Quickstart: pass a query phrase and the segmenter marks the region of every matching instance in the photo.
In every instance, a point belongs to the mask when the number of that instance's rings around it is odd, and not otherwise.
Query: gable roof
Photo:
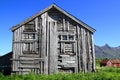
[[[52,5],[47,8],[46,8],[33,16],[29,18],[21,23],[17,25],[12,27],[11,30],[13,31],[17,29],[28,22],[42,14],[53,8],[57,9],[59,11],[73,20],[84,27],[85,28],[92,32],[95,32],[96,30],[89,26],[88,25],[77,18],[64,10],[56,5],[57,4],[52,4]]]

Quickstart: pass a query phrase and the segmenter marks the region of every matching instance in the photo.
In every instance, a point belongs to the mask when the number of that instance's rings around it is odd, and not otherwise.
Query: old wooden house
[[[102,60],[100,63],[101,68],[102,66],[115,67],[120,67],[120,60],[118,59],[115,59],[111,60]]]
[[[73,73],[71,72],[76,72],[76,73],[81,71],[85,72],[90,71],[95,71],[95,61],[94,44],[93,35],[95,31],[96,30],[92,28],[83,22],[67,12],[56,5],[54,4],[52,4],[52,5],[38,13],[28,19],[17,25],[13,27],[12,26],[13,36],[13,56],[12,60],[13,62],[12,69],[13,73],[25,74],[31,71],[32,71],[39,74],[48,74],[62,72],[68,72]]]

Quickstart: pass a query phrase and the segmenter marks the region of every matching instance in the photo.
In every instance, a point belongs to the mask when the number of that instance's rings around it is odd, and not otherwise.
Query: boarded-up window
[[[32,53],[36,52],[37,48],[37,44],[36,46],[35,43],[24,43],[23,51],[28,53]]]
[[[70,43],[65,43],[65,52],[72,52],[73,51],[72,46],[72,44]]]
[[[30,22],[26,24],[25,23],[24,32],[35,32],[35,22],[33,21],[31,22]]]

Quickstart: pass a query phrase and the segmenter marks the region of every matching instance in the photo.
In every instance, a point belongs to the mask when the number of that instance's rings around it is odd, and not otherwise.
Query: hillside
[[[118,47],[111,47],[107,44],[103,45],[105,46],[99,46],[95,45],[95,52],[96,58],[120,58],[120,46]]]

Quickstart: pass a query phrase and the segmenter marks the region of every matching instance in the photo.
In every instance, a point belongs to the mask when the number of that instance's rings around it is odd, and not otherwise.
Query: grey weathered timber
[[[46,33],[46,28],[47,22],[46,24],[47,20],[47,13],[45,13],[41,15],[42,21],[42,26],[41,24],[42,30],[42,43],[41,48],[42,46],[41,53],[41,57],[45,58],[46,56],[46,51],[47,53],[46,49],[47,45],[46,47],[46,36],[47,38]],[[43,64],[45,66],[46,62],[44,62],[45,64],[41,63],[41,70],[43,68],[45,70],[43,67]],[[44,73],[44,71],[41,72]]]
[[[49,63],[49,53],[50,49],[49,48],[50,45],[49,42],[50,44],[49,40],[50,42],[49,36],[50,38],[49,34],[50,32],[50,28],[48,20],[48,12],[46,18],[47,18],[46,23],[46,37],[47,35],[46,40],[46,44],[47,42],[46,47],[46,56],[45,60],[46,58],[45,65],[46,63],[45,70],[45,74],[49,74],[49,67],[48,69]]]
[[[57,45],[58,39],[57,38],[58,34],[57,36],[57,29],[56,22],[52,21],[50,23],[50,53],[49,51],[50,57],[50,66],[49,64],[50,73],[54,73],[57,72],[57,60],[58,62],[57,58],[58,56]]]
[[[76,18],[65,11],[54,4],[37,14],[32,17],[31,17],[23,22],[12,28],[13,34],[13,54],[12,59],[11,59],[13,64],[12,67],[12,72],[15,73],[22,74],[26,74],[32,71],[33,72],[35,72],[37,74],[49,74],[63,72],[73,73],[73,72],[77,73],[82,71],[85,72],[90,71],[95,71],[95,60],[94,45],[93,34],[95,31],[96,30],[92,28],[86,24]]]
[[[93,45],[94,41],[93,34],[91,34],[91,40],[92,50],[91,55],[92,53],[92,64],[93,62],[92,66],[93,65],[92,69],[94,69],[91,71],[95,71],[95,55],[94,44]]]
[[[86,67],[89,69],[88,70],[88,71],[92,71],[92,57],[91,52],[90,39],[90,33],[91,32],[87,31],[87,50],[88,48],[87,53],[88,53],[87,56],[87,65],[90,65]]]
[[[87,57],[86,52],[86,42],[85,37],[86,39],[86,33],[84,28],[81,28],[81,34],[82,32],[81,36],[82,35],[81,39],[82,37],[82,62],[83,60],[82,65],[83,71],[86,72],[87,71],[86,66],[86,55]]]
[[[77,24],[77,55],[78,67],[78,72],[82,70],[81,65],[81,58],[82,60],[81,55],[81,39],[80,28]]]

